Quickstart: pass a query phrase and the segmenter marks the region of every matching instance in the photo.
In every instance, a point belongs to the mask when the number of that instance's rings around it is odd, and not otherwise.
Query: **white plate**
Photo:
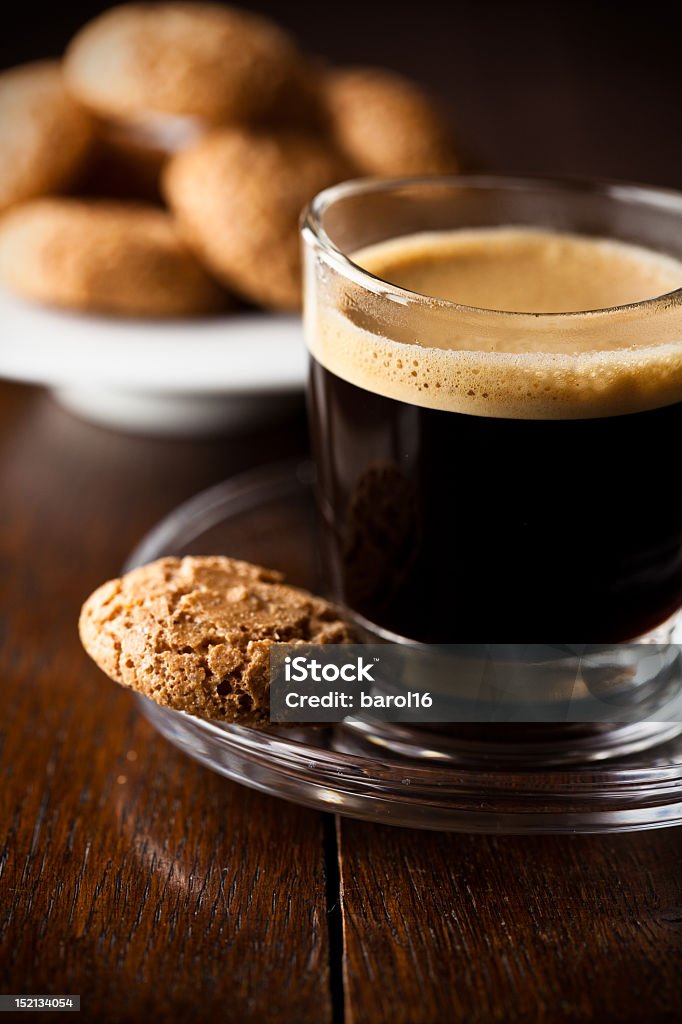
[[[294,403],[305,382],[306,361],[301,318],[256,312],[193,320],[147,321],[69,313],[31,305],[0,291],[0,377],[49,386],[59,400],[81,416],[109,426],[151,433],[202,434],[273,418]]]

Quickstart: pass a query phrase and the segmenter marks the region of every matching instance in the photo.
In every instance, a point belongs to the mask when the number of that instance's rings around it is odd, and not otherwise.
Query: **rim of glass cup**
[[[301,233],[306,244],[318,244],[328,258],[344,276],[365,289],[402,303],[423,303],[433,309],[479,315],[495,320],[501,318],[527,319],[541,324],[555,319],[564,322],[581,322],[587,317],[612,316],[621,312],[641,311],[645,313],[682,306],[682,287],[637,302],[581,311],[535,313],[528,311],[510,311],[468,305],[430,296],[401,287],[371,273],[356,263],[330,237],[323,225],[324,214],[338,201],[353,196],[377,194],[401,189],[435,187],[458,189],[519,191],[542,188],[559,193],[589,193],[625,203],[637,202],[659,209],[663,207],[682,218],[682,192],[671,189],[608,180],[575,178],[491,175],[428,176],[387,178],[359,178],[337,184],[318,193],[303,211],[301,218]]]
[[[492,328],[510,320],[520,328],[549,329],[559,322],[570,334],[588,322],[593,326],[596,318],[612,319],[620,314],[629,317],[640,312],[644,315],[675,311],[675,326],[678,321],[677,310],[682,311],[682,287],[637,302],[581,311],[539,313],[503,310],[473,306],[437,298],[396,285],[370,272],[354,262],[348,254],[333,241],[324,225],[325,213],[340,200],[355,196],[373,195],[408,189],[426,189],[440,188],[517,192],[542,189],[559,194],[589,194],[624,203],[637,203],[655,210],[665,209],[679,217],[682,225],[682,191],[652,186],[599,179],[476,174],[472,175],[426,176],[387,178],[359,178],[336,184],[318,193],[303,211],[301,218],[301,234],[306,245],[323,253],[325,258],[343,277],[386,300],[402,304],[422,304],[431,312],[473,317]],[[358,613],[350,612],[355,624],[381,641],[426,649],[429,645],[424,645],[371,622]]]

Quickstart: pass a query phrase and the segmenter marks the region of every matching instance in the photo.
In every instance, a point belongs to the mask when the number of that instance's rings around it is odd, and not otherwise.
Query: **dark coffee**
[[[447,380],[449,352],[430,353],[416,345],[407,375],[404,354],[389,351],[390,339],[376,340],[376,351],[363,353],[335,324],[337,346],[320,344],[324,359],[311,358],[311,421],[327,562],[334,594],[370,621],[393,632],[424,642],[548,642],[561,636],[579,643],[611,643],[640,637],[671,616],[682,604],[682,510],[676,479],[682,433],[682,353],[654,354],[632,367],[631,351],[608,352],[590,375],[538,354],[537,365],[505,368],[483,351]],[[375,253],[369,264],[375,274],[408,286],[418,279],[420,291],[428,292],[429,275],[442,281],[430,294],[442,294],[445,269],[436,259],[430,271],[423,243],[412,262],[392,244],[390,272]],[[580,308],[579,272],[574,270],[564,309]],[[649,287],[656,268],[647,255],[641,270],[647,281],[630,282],[635,290]],[[627,296],[627,280],[604,273],[606,306],[613,283]],[[525,269],[514,283],[502,264],[495,268],[509,288],[518,288]],[[472,287],[477,287],[476,262],[468,268]],[[584,275],[594,295],[594,265]],[[359,321],[355,313],[347,322],[349,338]],[[561,275],[553,274],[549,282],[561,290]],[[658,291],[670,286],[665,274]],[[671,262],[660,271],[675,274]]]
[[[682,438],[682,403],[630,415],[578,420],[524,420],[483,417],[423,408],[369,392],[341,379],[312,360],[310,393],[320,509],[330,572],[337,595],[369,620],[399,634],[427,642],[550,642],[559,633],[579,643],[610,643],[642,636],[682,606],[682,510],[675,478]]]

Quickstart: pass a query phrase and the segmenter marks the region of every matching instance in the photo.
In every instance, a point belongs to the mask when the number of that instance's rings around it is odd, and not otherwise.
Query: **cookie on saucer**
[[[407,78],[380,68],[351,68],[330,70],[324,78],[324,88],[332,135],[339,148],[363,174],[382,176],[401,176],[455,173],[459,166],[453,146],[450,126],[424,91]]]
[[[165,196],[194,248],[213,273],[229,288],[254,303],[275,309],[296,310],[301,306],[301,270],[298,223],[302,208],[322,189],[349,176],[349,165],[325,142],[306,135],[289,132],[267,133],[244,129],[226,129],[209,136],[174,157],[167,166],[163,178]]]
[[[0,73],[0,212],[22,201],[61,190],[74,179],[86,163],[92,140],[92,120],[66,91],[59,62],[44,61],[25,65]]]
[[[183,241],[171,216],[165,211],[140,204],[89,201],[61,198],[39,198],[10,211],[0,222],[0,282],[28,300],[79,311],[143,317],[171,317],[199,315],[215,311],[225,304],[224,294]]]
[[[79,620],[80,639],[87,653],[112,680],[146,695],[159,704],[208,719],[249,724],[266,724],[269,716],[269,656],[272,643],[338,644],[354,642],[353,633],[330,603],[303,590],[284,584],[281,574],[249,563],[219,556],[162,558],[99,587],[85,602]]]

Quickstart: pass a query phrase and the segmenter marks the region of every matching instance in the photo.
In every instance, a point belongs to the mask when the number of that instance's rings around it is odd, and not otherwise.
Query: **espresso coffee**
[[[411,235],[356,252],[353,261],[378,279],[373,290],[351,284],[332,309],[319,303],[306,325],[311,359],[311,417],[326,554],[334,594],[372,623],[412,639],[430,642],[548,642],[560,635],[579,643],[612,643],[640,637],[670,617],[682,604],[682,511],[676,478],[682,440],[682,341],[679,334],[661,332],[670,292],[682,286],[682,262],[627,243],[520,228],[487,229]],[[383,280],[401,287],[406,309],[414,292],[427,297],[424,332],[414,330],[415,312],[389,326],[376,314]],[[482,308],[489,311],[490,336],[480,330]],[[576,317],[532,317],[537,314],[576,313]],[[626,308],[660,295],[659,301]],[[562,333],[570,320],[570,340]]]

